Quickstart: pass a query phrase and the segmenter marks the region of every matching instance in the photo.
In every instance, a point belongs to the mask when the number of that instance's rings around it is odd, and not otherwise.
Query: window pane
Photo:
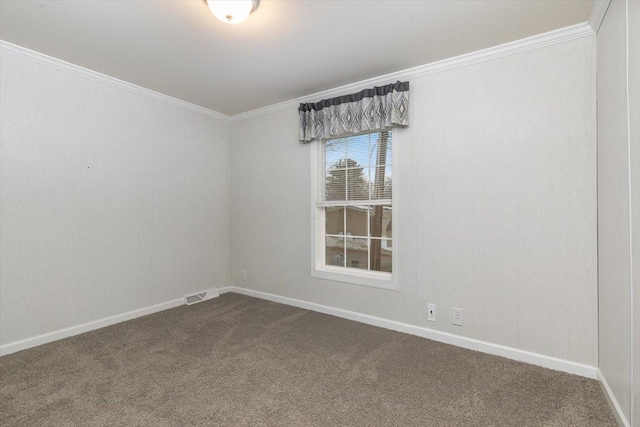
[[[367,213],[367,206],[347,206],[346,209],[346,235],[366,237],[368,236],[367,222],[368,218]]]
[[[347,237],[346,242],[346,267],[356,268],[361,269],[368,270],[368,252],[367,239],[363,239],[351,238]]]
[[[325,261],[326,265],[337,266],[344,266],[344,238],[330,237],[326,237],[325,250]]]
[[[329,140],[325,142],[325,153],[326,165],[325,169],[328,170],[334,168],[340,168],[340,161],[346,159],[346,139],[344,138],[339,139]]]
[[[345,209],[342,207],[326,207],[325,210],[326,234],[339,235],[344,235],[344,213]]]
[[[384,132],[382,133],[372,134],[371,137],[372,138],[370,151],[371,165],[376,165],[388,163],[391,163],[392,148],[390,131],[386,137]]]
[[[367,200],[390,200],[392,196],[392,165],[393,149],[390,131],[352,136],[327,141],[319,148],[324,151],[320,157],[320,169],[324,164],[325,200],[335,203],[346,202],[341,206],[325,206],[325,255],[326,265],[376,271],[392,272],[392,204],[381,206],[374,205]],[[352,202],[364,201],[365,206],[346,206]]]
[[[371,183],[371,200],[375,200],[392,199],[392,165],[380,165],[372,168],[369,172],[369,180]]]
[[[375,271],[392,272],[392,241],[385,239],[371,239],[370,268],[370,269]]]
[[[381,205],[377,206],[369,206],[370,228],[371,237],[380,238],[392,238],[392,210],[391,205]]]
[[[353,136],[347,138],[347,158],[364,167],[368,167],[373,162],[372,157],[371,144],[370,139],[377,138],[376,134],[367,134],[363,135]]]
[[[330,201],[335,201],[346,200],[346,173],[347,173],[345,169],[332,169],[326,172],[325,200]]]
[[[361,166],[360,164],[356,163],[350,159],[348,159],[347,180],[348,200],[369,200],[369,186],[367,177],[368,173],[367,168]]]
[[[372,159],[372,165],[392,164],[392,156],[393,150],[392,139],[390,133],[387,139],[382,138],[382,143],[373,150]]]

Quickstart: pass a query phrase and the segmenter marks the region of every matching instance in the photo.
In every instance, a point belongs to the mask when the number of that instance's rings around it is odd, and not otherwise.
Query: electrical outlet
[[[247,272],[244,270],[243,269],[240,273],[240,277],[241,281],[246,282],[247,280]]]
[[[452,324],[455,325],[459,326],[463,326],[463,310],[458,308],[452,308],[452,314],[453,312],[452,320]]]
[[[428,303],[428,321],[431,321],[435,322],[436,320],[436,305],[431,303]]]

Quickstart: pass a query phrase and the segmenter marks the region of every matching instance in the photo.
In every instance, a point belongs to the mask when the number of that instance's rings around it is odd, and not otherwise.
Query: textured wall
[[[632,332],[633,348],[633,377],[632,400],[632,421],[634,427],[640,427],[640,1],[627,1],[628,22],[628,40],[629,111],[630,123],[629,130],[631,175],[630,173],[631,191],[632,225],[632,244],[633,250],[632,257],[633,279],[631,285],[633,296],[633,328]]]
[[[400,291],[396,292],[310,278],[310,147],[297,143],[297,111],[292,108],[232,124],[232,276],[234,285],[404,322],[595,366],[597,362],[596,164],[595,37],[588,37],[421,78],[411,80],[411,126],[394,134],[394,160],[398,165],[396,199],[398,230],[394,229],[394,250],[399,258],[398,279]],[[465,327],[451,326],[451,307],[453,306],[464,309]],[[427,301],[438,305],[438,323],[427,323]],[[248,282],[240,281],[239,270],[247,270]]]
[[[0,231],[0,344],[7,343],[179,298],[191,292],[227,284],[229,268],[229,167],[228,124],[223,122],[3,53],[1,58]]]
[[[632,403],[633,398],[632,385],[633,342],[632,337],[632,289],[634,283],[639,293],[640,270],[639,244],[638,236],[640,216],[640,145],[638,134],[640,124],[638,90],[638,33],[640,29],[639,2],[612,1],[598,34],[598,200],[599,302],[599,367],[628,421],[631,421]],[[640,328],[633,336],[640,336]],[[640,359],[640,350],[634,356]],[[640,421],[636,418],[634,425],[639,425]]]

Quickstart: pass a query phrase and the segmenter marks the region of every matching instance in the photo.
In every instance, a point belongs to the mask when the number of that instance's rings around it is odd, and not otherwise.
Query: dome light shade
[[[222,21],[231,24],[237,24],[242,22],[247,19],[250,14],[258,8],[258,0],[206,0],[208,7],[215,16]]]

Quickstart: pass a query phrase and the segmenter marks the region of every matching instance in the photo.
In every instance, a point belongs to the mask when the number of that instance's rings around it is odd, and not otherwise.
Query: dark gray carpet
[[[615,422],[596,381],[524,364],[326,315],[235,294],[226,294],[216,299],[191,306],[183,306],[0,358],[0,426],[203,426],[208,425],[301,426],[616,426]]]

